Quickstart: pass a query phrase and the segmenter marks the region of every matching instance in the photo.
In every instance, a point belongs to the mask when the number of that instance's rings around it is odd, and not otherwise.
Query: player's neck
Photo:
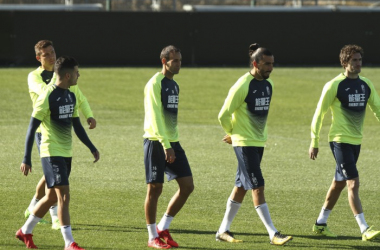
[[[70,85],[68,82],[64,82],[59,80],[58,79],[55,83],[56,86],[63,89],[69,89]]]
[[[161,73],[164,75],[165,75],[165,77],[171,80],[173,79],[174,75],[174,74],[167,70],[163,69]]]
[[[50,71],[54,71],[54,65],[41,65],[41,67],[43,70]]]
[[[251,69],[250,72],[250,73],[255,79],[260,81],[264,79],[263,78],[255,69]]]
[[[356,79],[360,76],[359,75],[358,73],[352,73],[348,71],[345,71],[344,75],[348,78],[351,79]]]

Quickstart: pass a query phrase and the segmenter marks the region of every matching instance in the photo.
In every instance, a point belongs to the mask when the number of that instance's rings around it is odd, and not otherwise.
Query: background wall
[[[34,52],[34,44],[40,39],[48,39],[53,41],[58,55],[70,55],[75,57],[81,65],[90,66],[150,66],[158,64],[160,51],[165,45],[174,44],[182,50],[183,64],[195,66],[248,66],[248,45],[257,42],[273,51],[277,65],[293,65],[302,66],[339,64],[339,51],[343,45],[353,43],[359,44],[365,49],[365,65],[380,65],[380,12],[220,12],[67,12],[40,12],[2,11],[0,15],[0,66],[26,66],[37,65]]]

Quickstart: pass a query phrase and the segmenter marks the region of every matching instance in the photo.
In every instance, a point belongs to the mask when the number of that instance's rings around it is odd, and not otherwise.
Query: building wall
[[[339,64],[339,50],[343,45],[353,43],[361,45],[365,51],[365,64],[380,65],[380,50],[378,46],[380,39],[380,12],[157,12],[37,12],[5,11],[0,13],[0,66],[27,66],[36,65],[33,46],[38,40],[48,39],[53,41],[58,55],[70,55],[75,57],[83,66],[149,66],[158,64],[160,51],[165,45],[174,44],[182,50],[183,64],[195,66],[246,66],[248,62],[248,46],[256,41],[273,52],[277,66],[293,65],[302,66]]]

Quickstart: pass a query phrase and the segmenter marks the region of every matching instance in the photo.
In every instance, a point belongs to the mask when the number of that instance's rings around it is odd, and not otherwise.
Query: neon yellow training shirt
[[[267,119],[273,92],[273,83],[269,78],[265,80],[260,81],[256,79],[248,72],[240,78],[238,80],[231,88],[218,117],[219,121],[225,132],[227,134],[231,136],[233,146],[250,146],[263,147],[267,139]]]
[[[179,86],[175,81],[167,78],[160,72],[157,72],[147,83],[144,90],[144,109],[145,107],[144,133],[143,137],[155,141],[159,141],[165,149],[171,148],[170,142],[177,142],[179,137],[177,123],[179,96]]]
[[[56,73],[50,74],[49,75],[49,71],[44,70],[42,67],[38,67],[37,69],[29,73],[28,78],[28,82],[29,92],[32,102],[34,108],[34,106],[36,101],[39,96],[48,86],[54,84],[56,80]],[[87,119],[94,116],[89,104],[86,98],[81,91],[78,86],[79,85],[75,85],[70,87],[70,91],[76,95],[78,107],[86,118]]]
[[[37,98],[33,111],[32,116],[42,122],[40,126],[42,135],[40,149],[40,157],[60,156],[61,157],[72,157],[72,117],[79,117],[78,109],[76,103],[76,96],[69,90],[60,88],[55,85],[51,85]]]
[[[362,141],[363,126],[367,102],[379,121],[380,119],[380,98],[373,85],[369,79],[360,76],[356,79],[347,78],[344,74],[341,74],[325,84],[312,121],[311,128],[311,147],[318,148],[319,140],[319,134],[321,129],[324,116],[330,107],[332,115],[332,122],[328,137],[329,142],[333,142],[346,143],[354,145],[360,145]]]

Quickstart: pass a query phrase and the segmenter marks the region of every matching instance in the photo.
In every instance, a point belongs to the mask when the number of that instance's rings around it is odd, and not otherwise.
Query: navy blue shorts
[[[184,177],[192,176],[192,173],[185,152],[182,148],[179,142],[172,142],[170,143],[175,153],[175,161],[171,164],[165,161],[165,153],[162,144],[158,141],[153,141],[148,139],[144,139],[144,159],[146,178],[146,183],[164,183],[164,172],[166,174],[168,181],[179,178]]]
[[[71,166],[72,158],[70,157],[42,157],[41,160],[43,170],[46,182],[46,184],[48,188],[52,188],[55,186],[60,186],[69,185],[69,177],[71,170]]]
[[[260,166],[264,150],[264,147],[243,146],[245,147],[233,147],[238,161],[238,165],[235,182],[235,187],[243,187],[245,190],[256,189],[259,187],[264,186],[264,178],[263,178]]]
[[[330,147],[336,161],[336,165],[335,180],[338,181],[343,181],[353,179],[359,177],[359,176],[356,164],[358,160],[360,152],[361,145],[355,145],[344,143],[330,142]]]

